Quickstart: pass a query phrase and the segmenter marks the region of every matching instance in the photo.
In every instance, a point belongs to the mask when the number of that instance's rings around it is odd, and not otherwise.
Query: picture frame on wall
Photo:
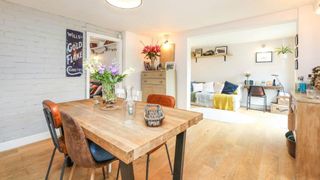
[[[165,65],[165,69],[168,70],[175,70],[176,68],[176,66],[174,62],[166,62]]]
[[[268,51],[266,52],[256,52],[256,63],[269,63],[273,62],[273,53],[272,51]]]
[[[219,46],[215,48],[215,55],[227,55],[228,51],[228,46]]]

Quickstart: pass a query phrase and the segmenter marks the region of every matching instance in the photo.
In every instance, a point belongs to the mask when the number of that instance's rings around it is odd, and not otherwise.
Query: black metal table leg
[[[174,167],[173,180],[182,180],[183,178],[183,173],[184,159],[185,147],[186,135],[186,131],[184,131],[176,136],[175,156],[174,161]]]
[[[134,174],[133,167],[132,163],[128,164],[124,163],[125,162],[120,161],[121,177],[122,180],[134,180]]]

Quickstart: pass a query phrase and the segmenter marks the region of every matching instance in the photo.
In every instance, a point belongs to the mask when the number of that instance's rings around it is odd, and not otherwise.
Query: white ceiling
[[[270,26],[252,29],[243,30],[239,31],[233,31],[218,33],[203,35],[204,36],[193,37],[189,39],[190,46],[193,48],[207,46],[211,46],[242,43],[261,41],[274,39],[278,39],[290,37],[294,37],[296,35],[297,31],[297,27],[296,22],[290,22],[292,23],[288,23]]]
[[[110,29],[120,31],[130,31],[138,33],[147,34],[173,33],[227,22],[266,14],[299,7],[299,6],[312,3],[312,0],[143,0],[143,5],[138,8],[128,10],[115,8],[106,3],[105,0],[6,0],[8,1],[34,8],[47,12],[68,17],[104,27]]]

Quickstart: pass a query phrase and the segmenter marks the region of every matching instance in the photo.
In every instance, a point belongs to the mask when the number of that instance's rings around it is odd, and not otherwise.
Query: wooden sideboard
[[[159,94],[168,95],[172,96],[176,98],[176,71],[174,70],[170,70],[166,71],[143,71],[141,74],[141,84],[142,96],[142,100],[146,102],[148,95],[153,94]]]
[[[295,162],[296,166],[296,179],[300,180],[309,179],[311,180],[316,179],[320,179],[320,100],[307,98],[306,95],[294,93],[291,93],[290,104],[290,109],[288,119],[288,128],[294,132],[296,143],[296,158]]]

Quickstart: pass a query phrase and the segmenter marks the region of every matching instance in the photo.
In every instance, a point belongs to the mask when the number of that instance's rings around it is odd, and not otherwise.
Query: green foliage
[[[293,49],[291,49],[291,48],[287,46],[283,46],[279,48],[274,49],[276,50],[274,51],[278,54],[276,55],[285,54],[292,54],[293,53]]]
[[[98,73],[100,72],[96,72],[92,74],[91,73],[91,78],[100,82],[102,82],[110,84],[115,84],[119,82],[122,82],[123,80],[127,75],[128,74],[122,74],[114,75],[113,76],[111,72],[106,71],[102,74]]]

